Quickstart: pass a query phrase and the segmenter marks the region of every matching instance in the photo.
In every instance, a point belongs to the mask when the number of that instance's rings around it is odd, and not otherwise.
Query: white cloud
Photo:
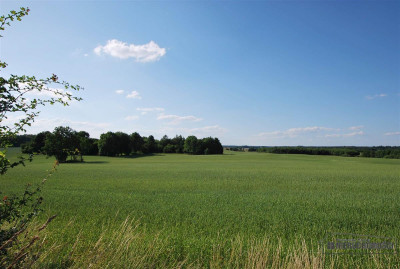
[[[213,126],[208,126],[193,128],[184,128],[166,127],[158,130],[157,132],[161,134],[161,135],[166,134],[173,136],[177,134],[183,135],[184,136],[195,135],[199,137],[212,136],[220,136],[227,132],[227,129],[223,128],[218,125],[211,125]]]
[[[11,127],[11,125],[13,125],[20,120],[26,118],[26,115],[24,113],[20,112],[16,112],[9,115],[6,114],[4,117],[0,118],[0,121],[1,125],[6,125]]]
[[[123,94],[124,92],[124,90],[116,90],[115,92],[118,94]]]
[[[288,137],[292,138],[302,134],[310,133],[314,133],[324,131],[331,131],[336,129],[332,128],[313,126],[315,127],[313,127],[291,128],[284,131],[263,132],[257,135],[262,137],[277,138],[281,138]]]
[[[359,131],[357,132],[348,133],[342,134],[328,134],[324,136],[326,137],[350,137],[360,135],[364,135],[364,132],[363,131]]]
[[[125,121],[126,120],[130,121],[139,119],[139,116],[135,115],[133,115],[125,117]]]
[[[382,94],[369,95],[365,97],[366,99],[370,100],[378,98],[386,97],[388,95],[384,93],[380,93]]]
[[[170,120],[169,124],[178,124],[182,122],[183,121],[188,121],[195,122],[203,120],[194,116],[186,116],[170,115],[166,115],[162,113],[157,118],[157,120]]]
[[[156,61],[166,54],[166,48],[161,48],[153,40],[146,44],[140,45],[130,44],[114,39],[111,40],[108,40],[105,46],[98,45],[94,50],[97,55],[106,54],[110,55],[117,58],[123,59],[134,58],[138,62],[151,62]]]
[[[364,128],[365,127],[361,125],[359,126],[354,126],[347,128],[350,130],[359,130]]]
[[[152,107],[154,108],[137,108],[137,111],[141,111],[141,114],[144,115],[148,113],[149,112],[154,112],[158,111],[159,112],[164,111],[164,108],[156,107]]]
[[[142,98],[139,93],[140,92],[134,91],[131,92],[131,93],[126,96],[126,98],[139,99],[141,99]]]
[[[86,57],[90,56],[86,53],[83,55]]]
[[[61,97],[62,100],[69,103],[77,101],[75,100],[68,100],[68,97],[66,96],[62,97],[60,96],[67,94],[72,94],[72,92],[64,90],[64,89],[57,88],[53,88],[43,87],[40,91],[36,89],[30,90],[26,92],[25,96],[28,97],[28,101],[30,96],[32,98],[38,97],[41,98],[53,98],[57,99]]]
[[[61,98],[62,101],[67,102],[71,104],[77,101],[73,99],[69,100],[68,95],[77,97],[73,93],[73,92],[60,88],[47,87],[47,84],[46,84],[41,81],[37,81],[37,82],[33,84],[38,86],[39,87],[34,87],[28,83],[18,83],[19,88],[22,90],[23,96],[25,99],[26,97],[26,102],[28,102],[33,98],[38,98],[45,99],[52,98],[57,99]],[[41,87],[40,91],[36,88],[40,88]]]
[[[77,121],[59,118],[42,118],[38,117],[32,125],[32,126],[27,128],[27,133],[38,133],[42,131],[53,131],[55,127],[60,126],[68,126],[77,131],[85,130],[90,133],[91,137],[99,137],[101,133],[105,133],[109,129],[111,128],[111,123],[99,122]]]
[[[383,135],[388,136],[400,135],[400,132],[388,132]]]
[[[164,108],[156,107],[152,107],[154,108],[137,108],[137,111],[151,112],[156,111],[164,111]]]
[[[218,125],[214,125],[212,126],[207,126],[196,128],[192,128],[188,130],[189,133],[198,134],[209,134],[211,133],[215,135],[218,134],[226,133],[227,129],[223,128]]]

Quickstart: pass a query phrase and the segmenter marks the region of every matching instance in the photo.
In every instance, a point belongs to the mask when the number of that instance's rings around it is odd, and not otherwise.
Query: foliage
[[[11,162],[7,158],[5,153],[7,147],[11,145],[17,134],[25,131],[27,126],[30,126],[34,120],[39,114],[38,107],[42,105],[59,103],[65,106],[69,105],[69,102],[75,100],[81,100],[81,98],[73,96],[68,90],[80,91],[80,86],[72,85],[67,82],[58,80],[58,76],[54,74],[46,79],[38,79],[34,76],[18,75],[12,75],[8,78],[0,77],[0,147],[1,151],[0,158],[0,174],[4,174],[9,169],[19,164],[23,164],[23,159],[17,162]],[[5,30],[5,27],[10,25],[10,22],[16,20],[20,21],[22,17],[28,15],[29,9],[21,7],[19,11],[11,11],[9,15],[4,15],[0,17],[0,31]],[[45,99],[35,98],[29,99],[25,96],[35,93],[45,93],[53,97]],[[7,67],[6,63],[0,61],[0,70]],[[63,89],[52,88],[54,86],[61,86]],[[22,116],[12,118],[11,115],[15,115]],[[11,123],[4,124],[7,119]]]
[[[91,139],[89,133],[82,131],[78,132],[68,127],[58,126],[60,127],[56,127],[54,131],[46,136],[45,145],[42,149],[48,156],[55,156],[58,162],[66,162],[69,155],[71,161],[77,161],[79,157],[81,162],[83,159],[83,155],[97,155],[98,152],[97,139]]]
[[[117,138],[117,149],[119,154],[129,155],[131,151],[131,142],[130,137],[128,134],[121,132],[116,132],[115,134]]]
[[[153,153],[158,152],[158,150],[157,143],[155,139],[151,134],[150,136],[146,138],[147,137],[142,138],[144,139],[144,143],[142,151],[144,153]]]
[[[178,135],[171,139],[165,134],[160,140],[156,140],[151,134],[149,137],[142,137],[139,133],[135,132],[129,136],[122,132],[108,132],[101,135],[98,143],[99,147],[99,154],[105,156],[115,156],[128,155],[132,153],[143,153],[147,154],[152,153],[178,153],[201,154],[223,154],[223,148],[218,138],[206,137],[208,138],[198,139],[194,136],[190,136],[186,139],[180,135]]]
[[[54,164],[52,169],[42,181],[41,184],[34,187],[32,185],[28,184],[22,196],[4,196],[0,204],[0,268],[4,268],[19,267],[27,257],[29,254],[29,250],[38,238],[38,236],[32,236],[27,245],[15,248],[16,245],[20,245],[21,237],[26,238],[30,236],[27,231],[29,222],[43,210],[40,207],[43,200],[42,196],[40,195],[42,186],[46,181],[56,170],[57,162]],[[46,222],[46,226],[55,217],[54,215]],[[11,254],[12,249],[15,253]],[[45,229],[45,226],[40,229]]]
[[[142,137],[139,133],[135,132],[130,135],[122,132],[111,132],[103,133],[98,141],[94,139],[90,139],[88,132],[82,131],[78,133],[70,134],[68,140],[58,136],[54,138],[54,133],[49,135],[46,146],[41,149],[50,156],[53,155],[62,163],[66,160],[68,155],[73,156],[77,150],[83,155],[121,156],[126,156],[132,153],[142,153],[146,154],[155,153],[178,153],[201,154],[223,154],[223,148],[218,138],[206,137],[208,138],[198,139],[194,136],[188,137],[189,141],[183,137],[178,135],[171,139],[165,134],[160,140],[156,140],[151,134],[149,137]],[[23,147],[23,152],[32,153],[32,149],[28,145]],[[189,145],[192,138],[196,141],[194,145]],[[72,137],[79,137],[75,139]]]
[[[171,144],[167,144],[163,149],[163,152],[166,153],[176,153],[177,151],[176,146]]]
[[[12,147],[19,147],[23,145],[24,144],[31,142],[35,137],[35,135],[29,134],[25,134],[21,135],[17,135],[12,139],[11,144]]]
[[[198,154],[199,150],[199,145],[198,140],[196,136],[189,136],[185,139],[184,146],[184,152],[191,154]]]
[[[117,156],[119,153],[118,138],[116,134],[112,132],[106,132],[108,133],[101,134],[100,139],[98,142],[99,153],[100,155],[109,156]]]
[[[259,152],[273,153],[282,154],[297,154],[320,155],[329,155],[351,157],[364,157],[387,158],[393,158],[400,159],[400,147],[389,147],[391,146],[383,147],[384,146],[376,147],[303,147],[297,146],[299,147],[261,147],[256,150]]]
[[[223,148],[218,138],[207,137],[202,139],[202,152],[205,154],[223,154]]]
[[[223,154],[223,148],[218,138],[207,137],[202,139],[196,139],[198,138],[194,136],[190,136],[185,140],[184,145],[184,152],[191,154],[206,154],[204,155],[213,154]]]
[[[54,104],[58,103],[67,106],[69,102],[75,100],[79,101],[81,98],[75,97],[69,90],[79,91],[81,87],[72,85],[67,82],[58,80],[58,76],[54,74],[47,79],[38,79],[34,76],[18,75],[10,75],[8,78],[1,76],[0,80],[0,174],[4,176],[8,170],[20,164],[25,165],[26,158],[20,157],[18,161],[11,161],[6,154],[7,148],[15,142],[17,135],[26,131],[26,127],[31,125],[40,112],[38,108],[47,104]],[[42,199],[40,195],[41,185],[35,188],[27,188],[22,196],[4,196],[0,205],[0,268],[20,267],[20,263],[29,255],[29,250],[38,238],[36,235],[32,239],[27,245],[18,245],[19,238],[21,238],[31,220],[40,210],[40,206]],[[10,26],[10,22],[16,20],[20,21],[22,17],[26,16],[29,12],[28,8],[21,7],[19,11],[12,11],[7,15],[0,16],[0,31],[4,31],[6,26]],[[40,135],[35,143],[29,146],[32,152],[38,150],[34,146],[40,146],[45,136]],[[36,98],[35,95],[45,93],[50,98]],[[0,72],[7,67],[6,63],[0,61]],[[31,236],[28,232],[24,234],[25,239]],[[62,89],[53,88],[55,86],[62,87]],[[55,165],[52,171],[49,175],[55,170]],[[32,160],[31,155],[28,160]],[[46,181],[43,179],[42,184]]]
[[[171,144],[175,146],[176,153],[183,153],[184,151],[184,146],[185,138],[180,135],[176,135],[175,137],[171,139]]]
[[[80,142],[77,132],[69,127],[64,127],[60,126],[55,128],[54,132],[49,134],[46,139],[45,143],[44,150],[48,156],[55,156],[58,162],[62,163],[66,161],[68,156],[71,156],[71,158],[79,154]]]
[[[143,148],[144,142],[143,138],[141,137],[139,133],[135,132],[130,135],[131,152],[135,153],[140,152],[141,152]]]
[[[90,136],[88,132],[84,131],[81,131],[77,133],[79,139],[80,151],[82,155],[97,155],[98,153],[98,147],[97,142],[98,144],[98,139],[90,138]]]
[[[33,143],[32,142],[28,142],[21,145],[21,152],[25,154],[30,154],[30,155],[34,153]]]
[[[45,142],[48,136],[52,134],[48,131],[43,131],[45,132],[41,132],[36,135],[33,141],[33,145],[32,145],[34,153],[38,153],[42,152],[42,148],[45,146]]]
[[[34,135],[32,140],[30,141],[21,145],[22,153],[26,153],[30,154],[37,153],[42,153],[43,149],[45,145],[45,141],[48,135],[51,134],[49,131],[39,132],[35,137]]]
[[[164,148],[169,144],[171,144],[171,139],[167,137],[169,136],[165,135],[160,139],[160,140],[158,144],[159,144],[159,150],[162,151],[163,151]]]

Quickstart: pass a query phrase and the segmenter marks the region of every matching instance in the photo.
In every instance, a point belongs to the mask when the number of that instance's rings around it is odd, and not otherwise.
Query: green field
[[[316,249],[317,242],[332,232],[351,233],[400,238],[400,160],[367,158],[354,158],[326,156],[291,155],[233,152],[228,151],[223,155],[196,156],[179,154],[160,154],[127,158],[87,156],[84,163],[69,163],[58,165],[58,171],[47,181],[43,190],[44,202],[44,212],[38,221],[43,222],[50,214],[58,215],[48,228],[48,242],[62,242],[58,256],[51,259],[55,264],[61,263],[79,234],[79,249],[75,253],[82,253],[97,240],[106,227],[116,227],[129,216],[141,225],[136,228],[143,233],[143,242],[154,240],[155,234],[164,247],[157,259],[169,265],[185,260],[190,264],[207,267],[215,260],[215,246],[219,245],[222,256],[229,256],[232,251],[232,240],[243,240],[243,249],[249,248],[251,240],[268,238],[273,249],[280,241],[282,245],[282,257],[302,239],[309,248]],[[36,155],[33,162],[10,170],[0,181],[0,190],[5,194],[20,194],[27,183],[40,182],[52,166],[54,159]],[[338,265],[342,262],[360,264],[371,262],[370,258],[342,256],[335,258]],[[395,264],[399,262],[398,255],[379,257],[381,264]],[[16,156],[16,149],[10,149],[9,153]],[[220,267],[226,267],[223,257]]]

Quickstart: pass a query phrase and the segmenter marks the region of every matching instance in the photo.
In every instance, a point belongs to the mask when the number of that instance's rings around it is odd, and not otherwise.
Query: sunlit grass
[[[47,181],[43,191],[45,211],[40,220],[51,214],[59,214],[48,228],[49,242],[65,242],[60,251],[67,253],[79,234],[79,246],[82,250],[111,235],[128,216],[137,220],[138,225],[135,231],[142,233],[142,239],[147,243],[157,240],[164,247],[157,259],[173,267],[182,263],[210,267],[215,264],[216,246],[222,251],[225,263],[232,250],[232,240],[240,238],[244,254],[251,246],[250,242],[267,240],[271,252],[280,245],[282,259],[293,254],[293,247],[304,241],[306,246],[317,251],[317,242],[331,232],[353,233],[400,238],[400,160],[298,155],[281,155],[254,153],[228,153],[221,156],[197,156],[174,154],[164,154],[131,158],[85,157],[85,163],[65,164],[60,165],[57,172]],[[51,167],[54,159],[36,155],[34,161],[26,166],[12,169],[0,179],[0,191],[8,194],[22,192],[25,184],[40,181]],[[68,232],[63,232],[72,219],[73,225],[68,226]],[[354,259],[349,257],[340,258],[335,262],[340,264],[340,259]]]

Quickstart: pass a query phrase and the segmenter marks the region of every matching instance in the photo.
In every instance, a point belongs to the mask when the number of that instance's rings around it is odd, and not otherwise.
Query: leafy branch
[[[57,75],[54,74],[46,79],[38,79],[34,76],[19,75],[12,75],[8,78],[0,76],[0,174],[4,174],[7,170],[20,164],[24,165],[24,161],[29,160],[22,157],[16,162],[11,162],[6,156],[6,150],[15,136],[22,132],[26,132],[26,127],[31,126],[35,119],[39,114],[38,107],[48,104],[52,105],[57,103],[68,106],[71,101],[79,101],[83,98],[76,97],[71,93],[84,89],[77,85],[73,85],[65,81],[60,81]],[[12,11],[7,15],[0,16],[0,31],[4,31],[6,26],[10,26],[10,22],[16,20],[21,21],[21,18],[29,14],[29,8],[21,7],[19,11]],[[0,71],[8,66],[5,62],[0,61]],[[18,116],[14,120],[10,119],[10,114]],[[40,96],[40,98],[35,97]]]
[[[6,156],[7,147],[9,147],[14,137],[21,132],[26,132],[26,128],[32,124],[41,111],[38,111],[39,106],[58,104],[68,106],[70,102],[83,100],[72,93],[82,89],[80,86],[71,84],[65,81],[60,81],[56,74],[51,74],[53,75],[45,79],[38,79],[34,76],[18,75],[11,75],[7,78],[0,75],[0,175],[5,174],[9,168],[24,164],[26,160],[32,161],[32,155],[27,159],[21,156],[18,161],[12,162]],[[42,186],[51,175],[55,172],[59,161],[56,161],[52,169],[39,185],[35,187],[28,185],[21,196],[4,196],[0,202],[0,268],[20,267],[20,266],[30,254],[30,250],[35,243],[39,239],[39,235],[30,236],[28,226],[32,220],[41,210],[41,206],[43,199],[40,194]],[[7,15],[0,16],[0,31],[4,31],[6,26],[10,26],[10,22],[15,20],[19,21],[29,13],[29,8],[21,7],[19,11],[12,11]],[[45,224],[38,229],[39,232],[44,229],[55,216],[47,220]],[[7,63],[0,61],[0,72],[7,67]],[[26,234],[22,239],[22,233]],[[24,238],[29,240],[24,242]]]

